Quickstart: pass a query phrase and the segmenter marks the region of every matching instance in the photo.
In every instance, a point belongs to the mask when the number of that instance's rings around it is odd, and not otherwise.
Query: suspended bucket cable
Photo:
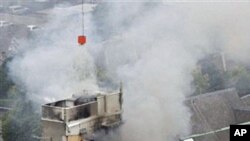
[[[84,0],[82,0],[82,22],[81,20],[82,26],[82,34],[78,36],[78,41],[79,45],[84,45],[85,44],[87,40],[86,41],[86,36],[84,34],[85,25],[84,24]]]

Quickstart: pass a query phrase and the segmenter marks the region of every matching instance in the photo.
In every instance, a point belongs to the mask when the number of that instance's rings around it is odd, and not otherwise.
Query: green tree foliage
[[[8,78],[7,71],[6,62],[0,66],[0,98],[6,98],[8,94],[8,91],[13,85],[12,81]]]
[[[220,90],[225,88],[224,74],[212,64],[206,64],[206,66],[202,66],[202,69],[196,68],[198,69],[194,70],[192,74],[193,78],[193,84],[195,88],[195,94],[199,94],[216,91],[216,90]]]
[[[217,67],[216,66],[213,62],[209,61],[202,66],[202,71],[203,73],[208,75],[208,79],[209,85],[207,93],[208,92],[212,92],[218,90],[224,89],[225,88],[224,75],[222,71]]]
[[[235,87],[237,90],[240,96],[248,94],[250,94],[250,72],[243,66],[240,65],[238,66],[232,70],[228,71],[227,74],[227,84],[231,87]]]
[[[204,93],[211,92],[222,89],[235,87],[237,90],[240,96],[247,95],[245,94],[250,94],[250,70],[246,70],[246,66],[234,63],[234,67],[230,68],[225,72],[221,70],[217,67],[216,66],[213,61],[211,61],[204,59],[200,66],[194,70],[192,74],[193,78],[193,84],[195,88],[195,94],[200,94]]]
[[[13,82],[9,79],[7,74],[8,70],[6,66],[9,61],[11,61],[11,57],[5,60],[5,61],[0,67],[0,106],[7,107],[12,107],[13,109],[5,115],[2,119],[2,135],[4,140],[7,141],[34,141],[34,138],[32,138],[32,135],[39,135],[40,131],[40,118],[39,114],[35,112],[34,106],[31,102],[26,100],[25,94],[20,92],[21,90],[15,86]]]
[[[208,90],[209,86],[209,84],[208,75],[203,75],[200,69],[197,69],[192,72],[193,80],[193,84],[195,87],[195,94],[200,94],[204,93]]]
[[[39,114],[35,112],[33,104],[29,101],[25,102],[22,100],[20,100],[16,106],[16,108],[14,109],[5,116],[2,120],[2,130],[3,139],[6,141],[34,141],[33,135],[40,135],[40,118]]]
[[[238,91],[239,95],[245,95],[250,93],[250,75],[248,74],[244,74],[240,76],[238,81],[235,86]]]

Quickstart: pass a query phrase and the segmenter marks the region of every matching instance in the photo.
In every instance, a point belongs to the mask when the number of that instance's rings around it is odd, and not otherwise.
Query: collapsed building
[[[46,104],[42,106],[42,139],[49,141],[85,141],[94,140],[94,133],[100,130],[104,130],[106,131],[112,128],[119,126],[122,122],[122,91],[121,88],[119,92],[108,93],[98,92],[90,94],[86,92],[84,92],[79,95],[73,95],[72,98],[67,99],[58,101],[51,103]]]

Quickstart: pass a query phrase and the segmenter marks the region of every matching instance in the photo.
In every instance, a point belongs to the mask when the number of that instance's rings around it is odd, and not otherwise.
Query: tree
[[[0,98],[6,98],[8,94],[8,91],[13,85],[12,81],[8,78],[7,71],[6,62],[4,62],[0,67]]]
[[[225,87],[224,76],[224,72],[220,70],[212,60],[209,56],[208,58],[204,59],[201,65],[201,70],[202,74],[204,74],[208,75],[208,79],[209,87],[207,91],[208,92],[212,92],[218,90],[224,89]]]
[[[208,88],[209,88],[208,75],[203,75],[200,69],[195,69],[197,70],[194,70],[192,74],[193,78],[193,83],[195,87],[195,94],[201,94],[207,92]]]
[[[250,74],[244,66],[239,66],[237,67],[230,72],[228,72],[229,76],[229,77],[228,83],[232,83],[230,84],[233,85],[237,90],[240,96],[242,96],[250,93]]]
[[[16,106],[16,109],[13,110],[6,115],[5,116],[2,120],[2,130],[3,139],[7,141],[34,141],[33,135],[40,135],[40,117],[38,113],[35,113],[34,106],[30,101],[26,101],[22,99],[21,99]]]

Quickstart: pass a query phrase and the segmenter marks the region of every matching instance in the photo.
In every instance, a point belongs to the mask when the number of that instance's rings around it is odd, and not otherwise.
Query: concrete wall
[[[47,120],[42,120],[43,131],[41,132],[43,132],[42,136],[45,138],[52,138],[52,141],[62,141],[63,136],[65,136],[66,129],[64,128],[66,128],[64,123],[60,122],[51,121]]]
[[[120,112],[121,110],[120,95],[121,94],[114,94],[110,95],[106,95],[106,100],[105,98],[106,102],[106,112],[107,114],[112,113]]]

